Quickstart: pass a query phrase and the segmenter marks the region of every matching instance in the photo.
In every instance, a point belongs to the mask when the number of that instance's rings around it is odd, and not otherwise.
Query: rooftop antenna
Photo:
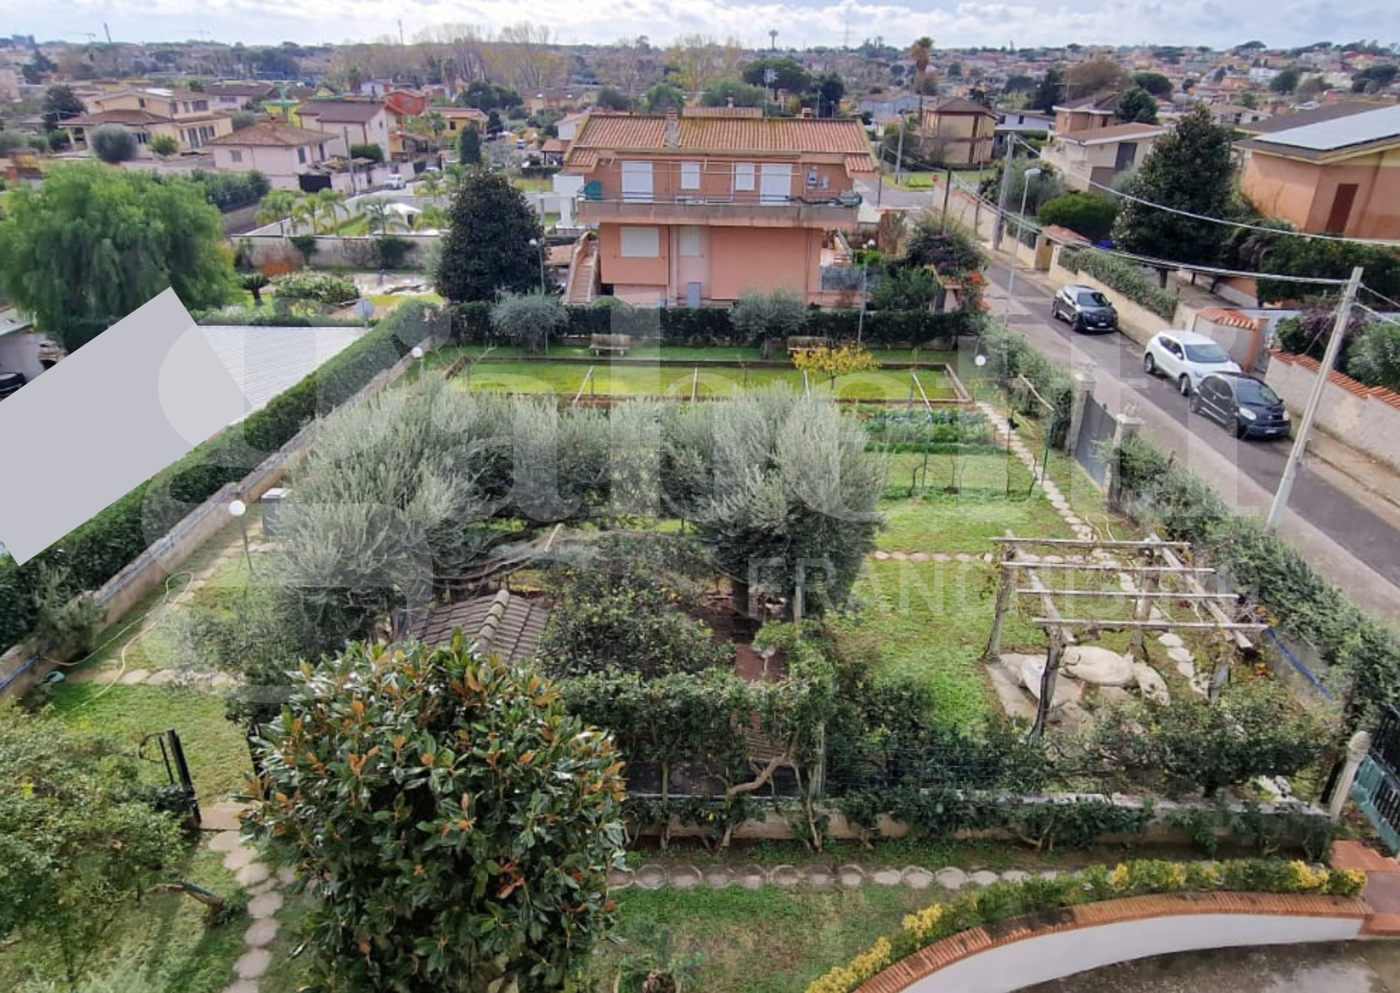
[[[397,22],[399,30],[401,48],[404,44],[404,36],[402,20],[400,18]]]
[[[109,46],[112,45],[112,40],[108,24],[104,21],[103,25],[106,36],[107,43]]]
[[[770,29],[769,33],[770,37],[770,50],[775,52],[777,51],[776,44],[776,38],[779,32],[775,29]]]

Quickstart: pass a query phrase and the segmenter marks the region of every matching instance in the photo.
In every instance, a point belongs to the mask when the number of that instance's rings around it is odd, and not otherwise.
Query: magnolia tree
[[[610,737],[569,716],[550,682],[503,662],[469,655],[459,634],[449,648],[433,650],[417,645],[395,651],[353,643],[340,658],[302,667],[299,687],[262,742],[262,802],[250,818],[272,861],[293,869],[316,896],[304,932],[312,958],[312,989],[426,993],[495,993],[563,990],[614,922],[615,905],[607,896],[607,871],[622,861],[622,765]]]

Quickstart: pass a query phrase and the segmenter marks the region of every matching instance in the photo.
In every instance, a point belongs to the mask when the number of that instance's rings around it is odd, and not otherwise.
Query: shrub
[[[330,273],[309,271],[278,277],[272,281],[277,301],[308,300],[327,305],[348,303],[357,300],[360,294],[354,283],[347,279]]]
[[[1041,205],[1037,217],[1042,225],[1059,225],[1075,232],[1095,242],[1102,241],[1110,236],[1119,208],[1117,200],[1112,197],[1082,192],[1072,192],[1049,200]]]
[[[373,243],[376,267],[380,269],[398,269],[403,268],[405,260],[413,248],[413,243],[407,239],[394,235],[382,235],[374,239]]]
[[[562,302],[558,297],[537,293],[524,294],[502,293],[490,311],[490,327],[497,336],[521,345],[531,352],[537,351],[565,326],[567,318]]]
[[[179,145],[175,138],[168,135],[161,135],[149,140],[148,147],[152,153],[163,158],[177,154],[179,150]]]
[[[962,278],[986,268],[987,258],[975,235],[959,225],[949,223],[945,225],[938,216],[927,212],[918,221],[908,239],[901,264],[905,266],[933,266],[940,275],[953,278]]]
[[[987,322],[982,338],[984,352],[988,360],[986,372],[1008,389],[1018,376],[1025,376],[1044,399],[1055,408],[1054,423],[1049,429],[1051,445],[1062,445],[1067,435],[1074,388],[1073,378],[1060,366],[1052,362],[1031,346],[1026,338],[997,323]],[[1025,416],[1040,417],[1043,413],[1041,406],[1029,398],[1020,410]]]
[[[26,147],[27,143],[25,137],[17,132],[0,130],[0,157],[6,157]]]
[[[1348,375],[1369,386],[1379,386],[1400,392],[1400,325],[1387,322],[1377,322],[1366,327],[1352,346],[1345,367]]]
[[[1137,304],[1144,307],[1168,321],[1174,319],[1177,303],[1176,296],[1160,287],[1134,264],[1092,249],[1061,250],[1060,256],[1061,264],[1072,271],[1086,273]]]
[[[352,158],[361,159],[367,159],[377,164],[384,162],[384,153],[382,147],[376,143],[359,143],[351,145],[349,150]]]
[[[926,310],[933,302],[939,289],[932,273],[921,267],[906,267],[890,273],[876,283],[870,295],[870,305],[881,311],[913,311]]]
[[[299,234],[288,237],[288,242],[301,254],[305,263],[309,265],[318,248],[318,243],[314,234]]]
[[[784,290],[775,290],[767,293],[753,290],[744,292],[734,305],[730,314],[730,322],[735,330],[748,342],[761,341],[767,338],[781,338],[798,334],[802,329],[807,317],[807,307],[797,296]]]
[[[202,187],[207,200],[222,211],[226,212],[258,203],[271,191],[271,184],[264,174],[256,170],[238,173],[227,173],[193,170],[188,178]]]
[[[133,133],[121,125],[103,125],[92,132],[89,136],[89,144],[94,154],[102,161],[108,164],[118,164],[135,159],[138,153],[139,146]]]

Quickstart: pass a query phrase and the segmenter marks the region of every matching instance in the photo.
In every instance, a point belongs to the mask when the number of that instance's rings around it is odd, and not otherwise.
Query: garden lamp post
[[[1039,168],[1028,168],[1023,175],[1023,189],[1019,214],[1016,222],[1017,228],[1016,240],[1018,243],[1022,228],[1030,184],[1032,179],[1041,175],[1043,170]],[[1011,300],[1013,295],[1017,268],[1017,257],[1013,246],[1004,317],[1004,321],[1009,319]]]
[[[861,303],[858,321],[858,327],[857,348],[862,347],[863,339],[863,322],[867,306],[868,288],[868,260],[869,252],[875,248],[876,242],[872,239],[866,241],[864,245],[865,252],[862,257],[862,280]]]
[[[531,238],[529,244],[531,247],[536,249],[537,259],[539,265],[540,285],[540,291],[543,296],[546,292],[546,286],[543,247],[538,239]]]
[[[253,571],[247,527],[246,515],[247,509],[246,503],[240,499],[234,499],[228,506],[228,513],[240,522],[244,550],[250,576]]]
[[[414,360],[415,372],[413,380],[415,384],[421,380],[421,361],[425,354],[422,347],[415,345],[411,350],[410,354]]]

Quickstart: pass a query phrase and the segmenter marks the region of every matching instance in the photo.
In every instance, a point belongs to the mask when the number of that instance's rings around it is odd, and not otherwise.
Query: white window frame
[[[619,257],[624,258],[652,259],[660,258],[660,228],[656,226],[621,226],[619,236]]]
[[[737,162],[734,166],[734,192],[751,192],[755,191],[756,173],[756,167],[754,162]]]
[[[681,165],[680,186],[681,190],[701,190],[701,163],[697,161],[683,161]]]

